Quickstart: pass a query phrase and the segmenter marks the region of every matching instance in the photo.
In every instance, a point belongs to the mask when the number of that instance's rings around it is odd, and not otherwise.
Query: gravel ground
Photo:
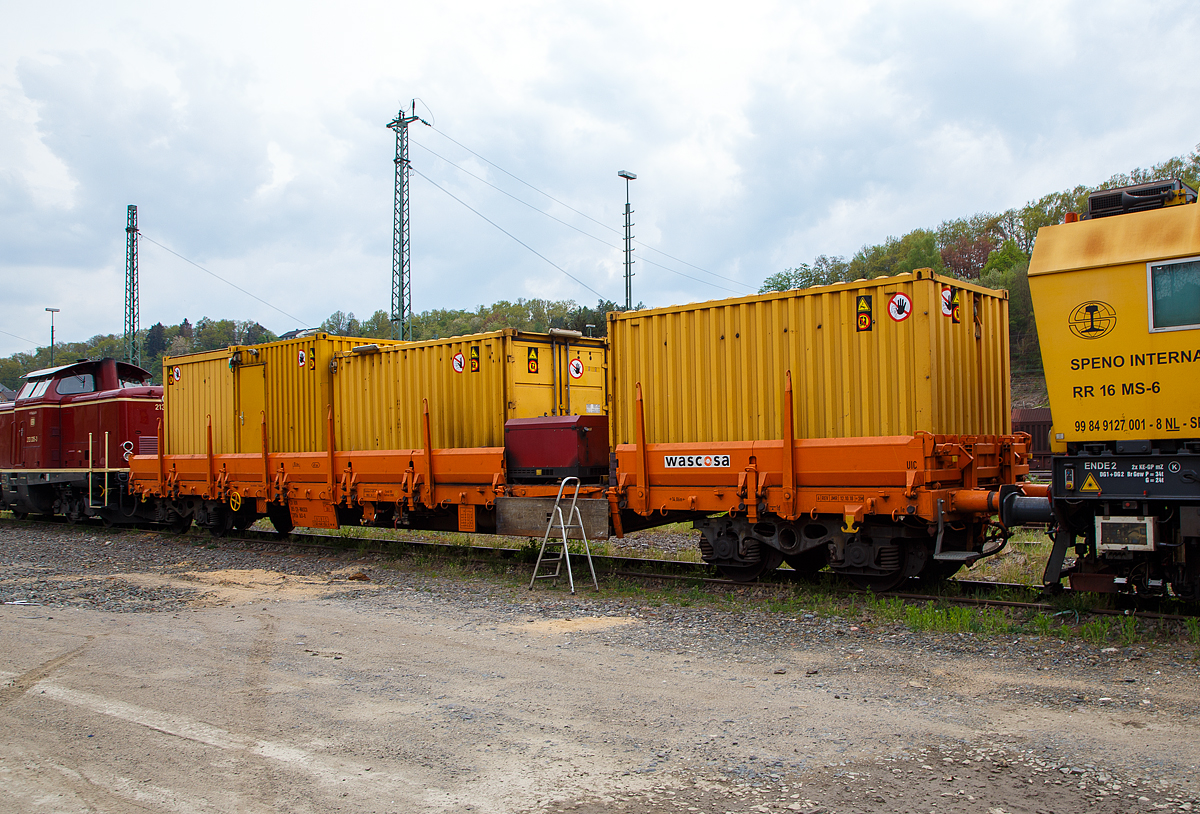
[[[629,709],[627,720],[581,730],[548,715],[543,730],[586,754],[617,755],[621,767],[606,784],[575,778],[536,795],[514,798],[501,810],[522,811],[901,811],[1058,812],[1192,810],[1198,805],[1196,763],[1200,666],[1194,646],[1101,647],[1034,636],[992,637],[914,633],[903,626],[806,612],[789,615],[767,612],[754,603],[774,589],[748,585],[728,592],[738,601],[685,607],[602,593],[572,596],[550,587],[530,593],[482,572],[439,577],[373,556],[335,555],[263,545],[213,545],[204,538],[0,521],[0,601],[8,605],[119,615],[194,613],[274,600],[326,604],[363,617],[437,618],[451,630],[545,630],[543,658],[612,663],[614,675],[659,674],[696,688],[696,706],[685,725],[685,707],[641,708],[624,696],[613,704]],[[442,696],[427,701],[427,716],[451,733],[516,714],[506,707],[480,707]],[[719,698],[734,693],[765,704],[715,718]],[[314,646],[305,654],[341,660],[343,654]],[[448,804],[428,810],[480,810]]]

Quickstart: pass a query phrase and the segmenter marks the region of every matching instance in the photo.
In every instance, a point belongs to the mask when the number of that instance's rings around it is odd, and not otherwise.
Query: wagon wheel
[[[801,578],[810,579],[815,577],[818,572],[828,564],[828,551],[826,546],[820,546],[797,554],[783,555],[784,560]]]
[[[904,582],[907,577],[905,568],[901,567],[886,574],[867,575],[863,574],[847,574],[848,579],[857,587],[864,590],[869,590],[876,593],[890,591],[894,589]]]
[[[170,523],[171,530],[178,534],[184,534],[189,530],[192,524],[193,520],[191,516],[177,515]]]
[[[28,518],[28,512],[13,510],[12,513],[15,520],[23,521]]]
[[[294,524],[288,507],[274,503],[267,504],[267,515],[272,524],[281,538],[286,538],[294,528]]]
[[[891,591],[907,579],[912,570],[913,560],[923,555],[924,551],[917,552],[912,546],[904,546],[901,550],[900,564],[883,574],[846,574],[849,580],[864,591],[873,591],[877,593],[885,591]]]
[[[924,586],[933,586],[948,579],[960,571],[964,564],[960,562],[937,561],[930,557],[917,577]]]
[[[725,577],[736,582],[751,582],[768,573],[775,570],[783,561],[783,554],[774,548],[763,545],[762,550],[762,557],[759,562],[746,564],[716,563],[716,567]]]

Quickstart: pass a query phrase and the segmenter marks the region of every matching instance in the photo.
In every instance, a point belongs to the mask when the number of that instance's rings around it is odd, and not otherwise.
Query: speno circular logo
[[[1085,339],[1097,339],[1110,333],[1115,327],[1117,319],[1115,309],[1107,303],[1100,301],[1089,301],[1080,304],[1071,312],[1068,322],[1071,331],[1078,337]]]

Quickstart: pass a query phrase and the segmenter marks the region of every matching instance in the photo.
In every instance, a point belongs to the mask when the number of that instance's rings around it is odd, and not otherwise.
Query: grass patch
[[[967,633],[993,635],[1014,632],[1016,627],[1006,611],[1000,608],[941,605],[934,603],[908,604],[903,610],[903,621],[910,629],[920,632],[926,631],[950,633]]]
[[[1048,558],[1053,547],[1053,542],[1042,529],[1021,528],[1015,531],[1004,550],[997,555],[978,561],[967,571],[962,573],[969,579],[1030,585],[1040,585]]]

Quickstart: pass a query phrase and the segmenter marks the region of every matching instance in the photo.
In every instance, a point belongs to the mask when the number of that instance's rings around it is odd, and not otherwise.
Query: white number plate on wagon
[[[730,456],[725,454],[708,454],[706,455],[698,455],[664,456],[664,464],[666,468],[730,468]]]

